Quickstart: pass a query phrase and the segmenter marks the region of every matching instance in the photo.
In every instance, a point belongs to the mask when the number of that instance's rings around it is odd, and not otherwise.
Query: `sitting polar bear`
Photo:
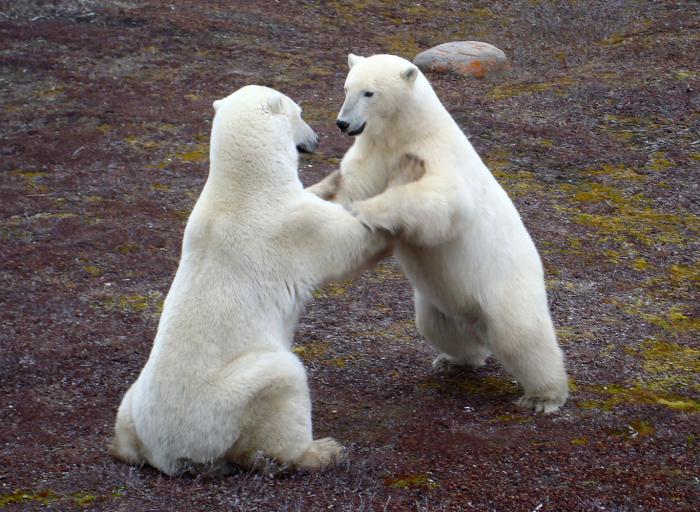
[[[331,438],[312,440],[311,405],[305,371],[299,359],[290,351],[300,309],[317,287],[356,271],[387,249],[386,236],[370,231],[340,205],[327,202],[304,190],[297,176],[298,151],[313,151],[319,138],[301,118],[299,107],[285,95],[266,87],[248,86],[213,104],[216,111],[211,136],[209,177],[186,225],[180,264],[165,302],[154,344],[147,363],[119,406],[111,452],[118,458],[132,464],[147,462],[169,476],[202,466],[216,469],[229,463],[254,468],[260,453],[286,466],[314,470],[326,467],[341,456],[342,447]]]
[[[309,189],[315,194],[348,205],[365,225],[400,234],[395,253],[415,292],[416,327],[440,353],[433,365],[439,368],[454,366],[480,367],[491,351],[525,388],[519,405],[546,413],[557,410],[568,398],[567,376],[549,312],[540,257],[513,204],[439,100],[428,81],[412,63],[392,55],[377,55],[367,58],[349,55],[350,70],[345,84],[346,98],[336,122],[342,131],[358,137],[343,159],[340,169]],[[423,162],[425,175],[418,181],[386,190],[389,172],[409,154]]]

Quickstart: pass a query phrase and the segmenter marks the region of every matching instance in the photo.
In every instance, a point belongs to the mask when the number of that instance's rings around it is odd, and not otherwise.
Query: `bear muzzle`
[[[359,128],[347,132],[349,136],[355,136],[360,134],[364,131],[366,124],[366,122],[364,122]]]
[[[366,121],[360,127],[350,131],[351,124],[341,119],[336,120],[336,124],[343,133],[347,133],[349,136],[353,136],[361,134],[366,126]]]
[[[296,147],[297,151],[301,153],[314,153],[318,145],[319,141],[319,136],[314,133],[313,139],[310,139],[298,144]]]
[[[349,123],[340,119],[339,118],[336,122],[336,124],[343,133],[345,133],[350,125]]]

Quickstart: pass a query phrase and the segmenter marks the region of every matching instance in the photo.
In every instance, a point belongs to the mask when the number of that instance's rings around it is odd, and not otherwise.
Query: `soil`
[[[593,511],[694,511],[700,509],[700,261],[700,97],[700,3],[648,1],[413,1],[253,2],[4,1],[0,1],[0,323],[0,509],[101,510]],[[544,259],[551,307],[571,377],[572,396],[561,412],[546,416],[523,412],[514,405],[520,390],[495,360],[473,373],[433,374],[429,365],[435,353],[414,330],[411,288],[392,259],[352,282],[336,283],[320,291],[299,322],[295,350],[308,367],[317,436],[335,436],[349,448],[349,463],[323,473],[277,477],[239,472],[228,475],[169,478],[148,467],[133,468],[113,460],[106,451],[117,406],[148,356],[163,299],[176,270],[184,224],[206,177],[212,102],[251,82],[275,87],[302,103],[307,121],[323,136],[318,154],[300,160],[302,182],[310,185],[335,168],[351,142],[333,124],[342,99],[347,54],[395,53],[411,59],[420,51],[450,40],[484,40],[506,51],[513,69],[499,78],[481,80],[450,75],[429,75],[436,91],[515,202]]]

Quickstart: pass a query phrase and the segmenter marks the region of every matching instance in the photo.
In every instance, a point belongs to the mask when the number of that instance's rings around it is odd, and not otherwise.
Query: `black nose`
[[[349,123],[346,122],[338,119],[336,123],[342,132],[346,132],[349,126]]]

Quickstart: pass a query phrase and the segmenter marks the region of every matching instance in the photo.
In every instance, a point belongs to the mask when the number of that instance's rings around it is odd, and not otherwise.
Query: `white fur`
[[[212,127],[209,177],[186,225],[180,264],[165,303],[151,354],[139,377],[125,395],[118,412],[111,453],[132,464],[147,462],[167,474],[177,474],[192,466],[232,463],[252,468],[259,453],[292,467],[321,469],[340,457],[342,449],[333,439],[312,440],[311,407],[305,369],[290,349],[300,310],[318,286],[357,270],[386,248],[385,236],[369,231],[340,205],[329,203],[304,190],[297,176],[297,146],[315,147],[317,136],[301,119],[299,107],[287,97],[271,89],[249,85],[214,103],[216,113]]]
[[[401,236],[395,254],[415,290],[416,325],[421,333],[441,352],[434,364],[439,368],[452,365],[481,366],[491,351],[522,385],[526,394],[518,401],[522,406],[545,412],[557,410],[568,396],[566,372],[549,312],[541,262],[536,249],[511,200],[486,167],[456,123],[442,105],[426,78],[412,63],[398,57],[383,54],[367,58],[349,56],[350,70],[345,84],[346,98],[338,118],[349,124],[348,133],[364,128],[341,162],[340,176],[335,172],[310,190],[348,205],[365,225],[393,232]],[[418,181],[386,189],[407,154],[424,162],[425,175]]]

